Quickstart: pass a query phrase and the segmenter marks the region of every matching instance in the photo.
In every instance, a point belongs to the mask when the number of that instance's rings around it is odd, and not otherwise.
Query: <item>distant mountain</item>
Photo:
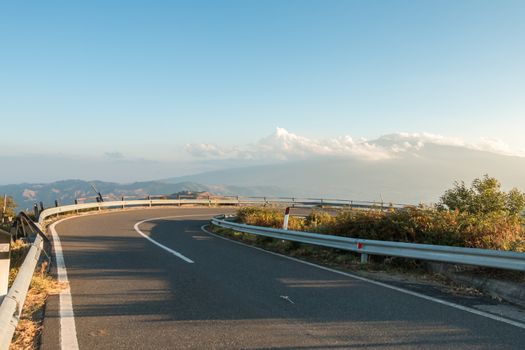
[[[95,185],[104,196],[139,196],[163,194],[167,195],[181,191],[206,192],[222,195],[314,197],[380,201],[412,204],[437,202],[441,194],[457,180],[469,182],[473,179],[488,174],[502,181],[504,189],[515,187],[525,191],[525,157],[512,155],[497,143],[471,144],[430,135],[393,134],[384,136],[374,141],[361,142],[350,139],[332,140],[320,143],[278,130],[277,134],[254,146],[257,152],[226,149],[220,152],[221,157],[233,157],[223,160],[228,164],[240,164],[236,167],[155,181],[137,182],[129,184],[95,181]],[[28,208],[36,201],[42,201],[50,206],[56,198],[62,203],[72,203],[75,198],[95,195],[89,182],[78,180],[67,180],[44,184],[25,184],[0,186],[0,192],[12,195],[21,207]],[[259,154],[281,158],[270,164],[246,166],[251,162],[243,161],[242,156],[255,157]],[[194,148],[192,152],[204,152],[210,149],[209,145]],[[286,160],[294,155],[304,160]],[[233,156],[240,157],[237,163]]]
[[[217,184],[228,186],[234,185],[249,188],[255,186],[276,186],[283,189],[283,195],[314,197],[332,197],[362,200],[380,200],[403,203],[437,202],[441,194],[452,185],[454,181],[461,180],[468,182],[487,173],[499,179],[505,188],[516,187],[525,191],[525,158],[521,157],[504,155],[456,146],[433,144],[427,144],[422,147],[402,152],[393,158],[376,161],[353,159],[338,157],[312,159],[275,165],[256,166],[209,172],[163,180],[167,182],[174,183],[190,181],[210,186]]]
[[[169,195],[174,193],[186,191],[197,192],[208,192],[219,195],[239,195],[252,196],[279,195],[281,190],[275,187],[265,186],[255,186],[248,188],[240,186],[205,185],[187,181],[175,183],[170,183],[158,181],[141,182],[137,182],[129,184],[121,184],[109,182],[95,181],[88,182],[81,180],[65,180],[46,184],[31,184],[27,183],[12,185],[0,186],[0,194],[7,194],[13,197],[19,208],[24,209],[32,207],[34,203],[42,201],[45,206],[49,206],[54,205],[54,201],[58,200],[60,204],[72,204],[76,198],[92,197],[96,195],[90,184],[94,184],[98,191],[100,191],[104,197],[109,196],[117,200],[124,196]]]

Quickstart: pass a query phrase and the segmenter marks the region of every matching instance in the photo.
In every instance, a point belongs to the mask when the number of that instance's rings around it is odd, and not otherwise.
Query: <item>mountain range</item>
[[[204,185],[187,181],[183,182],[173,183],[158,181],[137,182],[129,184],[122,184],[110,182],[98,181],[70,180],[65,180],[50,183],[40,184],[25,183],[20,184],[0,186],[0,194],[6,194],[12,196],[20,209],[29,209],[36,203],[42,201],[45,207],[53,206],[56,200],[62,205],[74,203],[75,199],[87,198],[93,202],[96,195],[92,185],[106,198],[112,198],[119,201],[121,196],[143,198],[149,195],[169,195],[182,192],[208,192],[219,195],[270,196],[275,196],[281,193],[280,189],[269,186],[253,186],[249,187],[214,185]]]
[[[42,201],[47,205],[53,204],[55,199],[64,204],[73,202],[75,198],[95,195],[91,182],[104,196],[139,196],[176,193],[182,191],[204,191],[222,195],[314,197],[380,201],[412,204],[437,202],[441,194],[456,181],[470,182],[475,178],[488,174],[500,180],[505,190],[514,187],[525,190],[525,157],[507,151],[497,143],[469,144],[425,134],[421,135],[396,134],[383,136],[375,141],[355,141],[350,138],[326,140],[322,142],[308,139],[278,129],[274,135],[246,148],[221,149],[213,145],[190,145],[190,152],[203,157],[212,152],[217,163],[228,164],[228,168],[152,181],[147,181],[124,184],[100,181],[67,180],[48,183],[28,183],[0,186],[0,193],[12,195],[20,207],[31,207],[34,202]],[[264,162],[250,161],[255,157],[263,157]],[[232,163],[244,166],[231,167]]]

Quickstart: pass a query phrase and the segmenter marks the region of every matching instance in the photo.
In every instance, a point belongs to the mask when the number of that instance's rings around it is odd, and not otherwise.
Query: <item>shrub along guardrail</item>
[[[391,256],[470,265],[521,271],[525,271],[525,253],[473,248],[469,248],[399,242],[358,239],[325,234],[321,234],[249,225],[232,222],[232,218],[222,216],[211,219],[211,223],[216,226],[240,232],[291,241],[350,251],[361,254],[361,262],[367,262],[369,255]]]

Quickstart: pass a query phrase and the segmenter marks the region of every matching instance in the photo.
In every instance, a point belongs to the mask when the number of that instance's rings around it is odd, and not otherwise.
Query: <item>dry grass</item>
[[[18,350],[37,349],[42,327],[43,313],[43,309],[46,301],[49,295],[58,294],[64,287],[50,276],[46,275],[47,265],[45,261],[34,274],[26,298],[21,316],[16,329],[9,349],[14,350]],[[30,245],[19,240],[11,243],[11,262],[12,266],[9,277],[10,285],[14,280],[19,268],[23,261]]]
[[[340,236],[376,240],[454,246],[525,252],[525,219],[505,212],[492,212],[484,214],[472,214],[465,212],[442,210],[431,208],[421,207],[402,210],[341,210],[336,216],[320,211],[312,211],[304,220],[294,217],[290,218],[289,230],[301,230]],[[239,210],[237,214],[238,220],[243,223],[253,225],[281,228],[283,220],[283,212],[273,208],[245,207]]]

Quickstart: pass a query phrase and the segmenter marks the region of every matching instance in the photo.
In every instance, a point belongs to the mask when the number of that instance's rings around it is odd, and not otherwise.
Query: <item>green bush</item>
[[[484,177],[474,179],[470,188],[467,188],[464,182],[456,182],[453,188],[446,191],[441,198],[437,208],[441,210],[456,210],[476,215],[483,214],[488,214],[496,212],[504,212],[508,215],[520,215],[525,208],[525,194],[514,188],[508,192],[501,191],[501,185],[497,179],[485,175]]]

